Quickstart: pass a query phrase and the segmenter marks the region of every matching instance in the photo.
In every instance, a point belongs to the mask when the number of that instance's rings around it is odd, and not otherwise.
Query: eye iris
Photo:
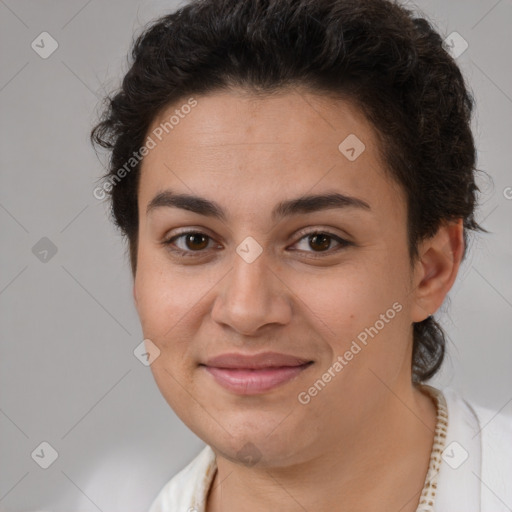
[[[320,250],[324,250],[329,248],[330,242],[330,236],[325,234],[314,234],[309,237],[309,239],[312,249],[316,245],[320,245]]]
[[[208,236],[200,233],[190,233],[185,235],[185,243],[188,248],[192,250],[201,250],[206,248],[208,244]],[[324,251],[329,249],[331,240],[331,236],[327,234],[323,233],[316,233],[308,236],[309,240],[310,246],[318,251]]]
[[[204,249],[208,244],[207,239],[208,237],[204,235],[195,233],[190,234],[186,235],[186,244],[188,248],[193,249]],[[190,241],[193,240],[197,241],[197,239],[202,239],[203,243],[200,247],[194,246],[194,242],[192,242],[192,246],[190,246]]]

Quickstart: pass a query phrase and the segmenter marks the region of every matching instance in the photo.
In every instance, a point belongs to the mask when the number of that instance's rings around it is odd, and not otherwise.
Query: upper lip
[[[295,356],[272,352],[264,352],[264,353],[249,355],[238,353],[227,353],[208,359],[204,365],[219,368],[246,369],[256,369],[287,366],[290,367],[303,365],[313,361]]]

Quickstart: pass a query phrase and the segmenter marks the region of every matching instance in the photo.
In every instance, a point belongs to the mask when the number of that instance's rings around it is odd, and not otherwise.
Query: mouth
[[[245,395],[260,394],[269,391],[290,381],[312,365],[314,361],[283,354],[266,352],[262,354],[253,355],[235,354],[225,354],[209,360],[204,364],[200,364],[214,379],[222,387],[236,394]]]

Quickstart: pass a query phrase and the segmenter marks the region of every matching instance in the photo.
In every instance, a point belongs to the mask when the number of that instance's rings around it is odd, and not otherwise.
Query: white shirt
[[[446,401],[448,416],[448,424],[445,444],[437,477],[437,489],[433,508],[419,506],[417,510],[434,510],[438,512],[512,512],[512,416],[468,403],[453,390],[449,388],[441,391]],[[205,512],[205,500],[217,468],[215,455],[210,446],[206,445],[198,455],[166,484],[151,505],[149,512]]]

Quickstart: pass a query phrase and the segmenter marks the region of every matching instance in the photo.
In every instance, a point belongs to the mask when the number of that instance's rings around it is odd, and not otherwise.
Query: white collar
[[[436,512],[452,512],[456,511],[473,512],[480,512],[480,490],[481,484],[478,478],[481,472],[481,445],[479,433],[480,427],[477,417],[467,403],[460,398],[456,392],[447,388],[443,393],[447,404],[448,414],[448,426],[445,447],[442,456],[443,462],[440,467],[438,478],[438,487],[435,505]]]

